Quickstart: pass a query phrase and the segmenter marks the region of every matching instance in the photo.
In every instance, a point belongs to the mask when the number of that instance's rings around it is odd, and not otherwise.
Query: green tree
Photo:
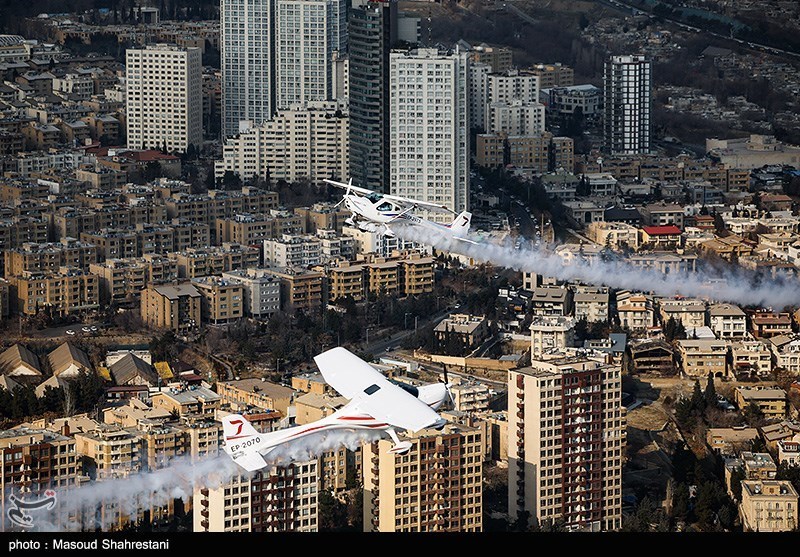
[[[324,532],[338,532],[346,530],[348,526],[346,505],[327,490],[323,489],[318,492],[318,499],[319,531]]]
[[[707,384],[704,393],[705,407],[708,409],[717,407],[717,394],[715,389],[713,373],[709,372],[707,380]]]
[[[696,379],[694,384],[693,391],[691,398],[691,406],[693,411],[701,415],[705,408],[705,398],[698,379]]]
[[[670,317],[664,324],[663,329],[665,339],[670,342],[679,339],[686,339],[686,329],[682,322],[677,320],[673,317]]]
[[[737,466],[731,473],[730,481],[731,489],[734,497],[737,501],[741,501],[742,497],[742,482],[745,478],[745,474],[743,469],[741,466]]]
[[[758,427],[763,425],[765,416],[759,405],[752,401],[743,411],[743,416],[748,425],[752,427]]]

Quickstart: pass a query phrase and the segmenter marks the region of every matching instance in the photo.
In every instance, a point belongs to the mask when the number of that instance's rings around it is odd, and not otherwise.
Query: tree
[[[765,416],[759,405],[752,401],[743,411],[743,416],[747,424],[753,427],[757,427],[763,425],[764,420]]]
[[[223,175],[221,181],[224,190],[231,189],[237,189],[241,187],[241,179],[237,174],[230,170],[226,170]]]
[[[691,398],[691,404],[692,410],[701,415],[705,408],[705,399],[698,379],[696,379],[694,384],[693,391]]]
[[[736,501],[741,501],[742,497],[742,482],[745,478],[745,474],[743,469],[741,466],[737,466],[731,473],[730,482],[730,486],[734,497]]]
[[[717,403],[717,396],[715,388],[714,381],[713,373],[709,372],[707,382],[706,388],[704,392],[705,405],[706,409],[716,408]]]
[[[688,485],[684,483],[679,483],[675,489],[673,496],[672,509],[673,517],[679,520],[685,521],[689,513],[689,494]]]
[[[670,317],[664,325],[663,330],[665,338],[668,342],[672,342],[677,339],[686,339],[686,330],[684,324],[673,317]]]

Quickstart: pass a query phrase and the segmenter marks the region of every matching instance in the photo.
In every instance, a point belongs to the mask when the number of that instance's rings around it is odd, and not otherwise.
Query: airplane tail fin
[[[471,222],[472,213],[464,211],[455,217],[450,226],[451,231],[453,232],[454,236],[464,236],[468,233]]]
[[[225,443],[224,449],[232,458],[238,464],[249,471],[255,471],[267,466],[266,462],[258,450],[261,441],[259,432],[242,416],[235,413],[222,417],[224,439]]]

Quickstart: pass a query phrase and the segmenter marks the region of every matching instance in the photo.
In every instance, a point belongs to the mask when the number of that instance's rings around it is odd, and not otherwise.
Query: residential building
[[[223,138],[239,134],[240,122],[245,121],[257,127],[271,118],[275,110],[275,0],[260,0],[253,2],[242,0],[222,0],[220,6],[220,45],[222,76],[222,128]]]
[[[800,374],[800,334],[791,334],[789,335],[780,335],[769,338],[768,345],[774,357],[776,366],[793,374]]]
[[[546,89],[557,87],[569,87],[573,86],[574,80],[574,70],[571,68],[560,63],[555,63],[551,64],[537,64],[525,70],[525,72],[538,76],[539,80],[539,88]]]
[[[631,155],[650,153],[652,97],[652,64],[645,56],[637,55],[612,56],[605,64],[603,80],[605,120],[604,125],[605,149],[613,155]]]
[[[574,337],[575,319],[571,317],[559,316],[534,316],[530,325],[531,337],[531,358],[540,358],[547,354],[562,351],[565,347],[570,347],[574,345]]]
[[[673,349],[670,344],[662,341],[643,341],[630,344],[629,352],[630,360],[633,370],[638,373],[652,373],[671,374],[675,372]]]
[[[319,311],[323,303],[323,287],[324,273],[320,271],[306,270],[295,268],[276,269],[270,268],[264,270],[265,276],[272,276],[278,279],[280,283],[280,295],[282,309],[292,313],[299,310],[308,312]]]
[[[278,410],[284,417],[288,416],[288,408],[292,404],[295,390],[270,382],[257,379],[242,379],[240,380],[217,382],[217,391],[223,404],[229,404],[243,410],[249,407],[254,407],[265,410]]]
[[[201,325],[201,294],[190,282],[173,285],[149,286],[142,291],[140,308],[142,320],[150,327],[168,329],[181,333],[196,330]]]
[[[221,324],[230,323],[240,319],[244,316],[244,299],[243,288],[240,283],[215,276],[193,278],[191,283],[201,295],[201,317],[204,323]]]
[[[682,233],[680,229],[673,225],[668,225],[664,226],[644,226],[641,230],[641,243],[639,247],[641,249],[663,251],[672,251],[682,247]]]
[[[4,254],[5,263],[4,268],[6,278],[14,276],[20,276],[25,272],[46,274],[58,272],[61,267],[70,267],[88,271],[90,265],[98,260],[98,249],[95,245],[70,238],[66,238],[57,243],[43,243],[39,244],[26,242],[16,249],[7,249]]]
[[[532,312],[534,316],[566,316],[571,314],[572,310],[572,291],[566,288],[552,287],[539,287],[532,290],[532,296],[531,300]]]
[[[478,412],[488,410],[491,396],[487,385],[479,382],[463,382],[457,385],[453,385],[449,390],[453,397],[453,404],[454,410],[462,412]]]
[[[156,44],[139,49],[127,49],[126,54],[126,114],[128,147],[132,149],[165,149],[170,152],[186,152],[191,145],[198,150],[202,145],[202,121],[201,54],[200,49],[194,47],[184,48],[172,45]]]
[[[364,530],[370,532],[481,532],[483,524],[482,454],[483,432],[477,428],[459,424],[447,424],[440,430],[424,429],[414,433],[407,432],[401,439],[412,443],[411,449],[402,456],[389,452],[393,442],[387,438],[362,446],[364,486]]]
[[[724,340],[704,339],[684,339],[677,342],[681,368],[684,375],[705,378],[710,373],[717,377],[725,377],[727,373],[727,361],[728,345]]]
[[[100,292],[100,300],[102,304],[134,302],[140,298],[141,291],[149,284],[157,284],[173,282],[178,278],[177,266],[175,261],[164,256],[149,254],[141,258],[107,259],[102,263],[92,263],[89,267],[90,272],[98,277]]]
[[[706,150],[712,159],[721,163],[727,167],[748,170],[760,168],[766,165],[788,165],[792,166],[800,164],[800,148],[779,141],[772,135],[751,134],[749,137],[725,139],[711,138],[706,138]]]
[[[787,411],[786,392],[779,388],[737,387],[735,388],[735,401],[740,410],[743,410],[751,404],[756,404],[761,410],[767,419],[781,419],[785,417]]]
[[[264,239],[279,237],[283,234],[298,234],[302,232],[302,222],[299,216],[291,212],[272,210],[269,215],[259,214],[240,213],[230,217],[216,219],[215,226],[215,236],[218,244],[229,242],[241,244],[247,246],[260,246]]]
[[[549,113],[563,117],[571,116],[579,110],[583,117],[592,118],[600,114],[603,96],[601,89],[590,84],[585,84],[565,87],[559,86],[548,88],[541,84],[540,97],[541,102],[545,105]]]
[[[229,171],[244,179],[258,177],[266,180],[295,182],[305,180],[317,183],[327,178],[345,181],[349,170],[349,117],[337,102],[316,101],[288,106],[257,126],[242,129],[236,137],[228,138],[223,147],[222,159],[215,162],[215,175],[218,181]]]
[[[295,462],[285,467],[271,466],[251,475],[235,475],[231,480],[217,487],[196,487],[193,496],[193,532],[315,532],[318,528],[318,506],[319,476],[316,460]]]
[[[757,338],[762,339],[767,339],[781,335],[788,335],[792,334],[792,320],[789,313],[774,313],[766,311],[758,311],[750,315],[750,332]]]
[[[589,239],[600,245],[616,251],[622,251],[627,248],[636,251],[639,247],[639,228],[623,222],[593,222],[587,225],[587,235]]]
[[[89,462],[97,479],[104,480],[115,478],[126,478],[141,471],[142,467],[141,453],[142,445],[141,439],[137,434],[122,428],[100,424],[94,430],[75,433],[75,449],[76,453],[86,458]]]
[[[769,450],[775,452],[778,450],[778,443],[781,441],[793,440],[796,435],[800,434],[800,422],[789,420],[781,420],[783,421],[762,426],[760,429],[761,434]]]
[[[243,268],[222,273],[223,279],[241,284],[243,292],[244,302],[243,307],[246,316],[257,318],[267,318],[280,310],[281,303],[280,292],[280,282],[276,277],[265,275],[260,269],[250,268]]]
[[[706,312],[706,308],[705,303],[699,300],[687,299],[663,299],[659,301],[659,311],[662,323],[665,324],[672,318],[683,324],[685,328],[695,328],[705,326]]]
[[[14,276],[9,279],[11,300],[15,300],[17,311],[25,315],[36,315],[40,309],[50,306],[56,314],[64,315],[75,312],[91,310],[99,308],[99,290],[98,277],[90,273],[86,273],[79,269],[68,267],[61,267],[58,271],[45,274],[24,271],[21,276]]]
[[[456,342],[463,346],[465,351],[477,346],[486,339],[490,335],[489,322],[484,315],[455,314],[451,314],[439,322],[434,328],[434,335],[441,346],[449,346],[449,343]]]
[[[79,487],[84,472],[75,451],[75,440],[69,436],[69,428],[57,432],[25,426],[19,426],[14,428],[0,431],[0,462],[2,477],[0,496],[0,510],[4,515],[3,532],[7,531],[11,525],[6,523],[5,517],[19,507],[8,498],[15,492],[41,497],[47,491],[57,489],[62,496],[69,497],[69,490]],[[60,515],[49,517],[48,522],[62,529],[67,529],[68,518]]]
[[[567,137],[554,137],[549,131],[530,135],[506,135],[505,133],[481,134],[476,135],[476,162],[481,166],[492,168],[511,165],[524,172],[531,172],[539,174],[560,169],[565,169],[570,172],[574,165],[574,143],[572,139]]]
[[[655,314],[652,297],[645,294],[631,292],[626,290],[617,291],[617,313],[622,327],[634,331],[641,330],[645,330],[653,326],[655,322]]]
[[[594,530],[616,530],[622,526],[622,468],[625,444],[625,410],[621,403],[621,374],[619,366],[588,359],[566,357],[547,361],[532,361],[532,367],[509,370],[508,387],[509,412],[508,475],[509,516],[513,521],[527,512],[532,522],[563,521],[568,529]]]
[[[784,464],[790,467],[795,466],[800,466],[800,437],[796,436],[790,440],[782,440],[778,441],[778,464]]]
[[[398,38],[397,3],[374,1],[353,2],[348,15],[349,81],[349,117],[350,123],[349,146],[349,175],[354,184],[380,192],[390,192],[390,158],[389,154],[390,120],[390,87],[389,82],[390,68],[389,55]]]
[[[723,456],[730,456],[739,455],[744,447],[749,447],[754,439],[758,438],[757,428],[752,428],[741,426],[735,426],[728,428],[709,428],[706,437],[706,442],[711,449]],[[735,459],[735,465],[729,468],[727,460],[725,473],[726,479],[726,484],[730,484],[729,476],[735,467],[744,467],[740,459]]]
[[[469,52],[469,58],[471,62],[486,64],[490,66],[492,73],[502,73],[511,70],[512,66],[512,52],[510,48],[502,46],[491,46],[484,43],[473,47]]]
[[[709,307],[710,326],[719,339],[742,338],[746,336],[747,332],[747,325],[746,314],[738,306],[731,304],[714,304]]]
[[[749,451],[743,451],[740,455],[746,480],[754,480],[763,481],[776,479],[777,467],[770,454],[766,452],[760,453],[756,453]]]
[[[573,287],[574,292],[572,301],[574,309],[574,316],[576,320],[585,319],[589,322],[607,322],[609,318],[609,302],[610,296],[608,287],[599,287],[577,285]]]
[[[468,61],[466,52],[427,48],[404,51],[393,51],[390,55],[390,119],[393,124],[390,131],[390,190],[392,194],[442,205],[457,213],[467,209],[469,202],[469,128],[467,94],[468,84]],[[429,217],[443,221],[448,220],[447,215],[436,213]]]
[[[335,54],[347,52],[347,3],[343,0],[275,0],[275,52],[276,68],[275,109],[282,110],[296,104],[311,101],[323,101],[333,98],[334,88],[332,70]]]
[[[662,203],[644,205],[639,207],[639,211],[642,216],[643,223],[648,226],[668,226],[673,225],[683,230],[684,225],[684,208],[680,205],[667,204],[662,202]]]
[[[288,267],[307,267],[317,265],[321,263],[320,253],[321,249],[321,242],[316,236],[306,235],[301,236],[285,234],[278,238],[263,240],[263,262],[265,266]]]
[[[791,531],[796,530],[798,518],[798,496],[797,492],[788,480],[775,480],[771,481],[742,481],[742,500],[740,506],[740,513],[744,531],[771,532]]]
[[[222,396],[207,388],[196,384],[190,388],[182,386],[162,389],[152,394],[151,399],[153,409],[161,409],[172,414],[176,414],[180,417],[191,417],[207,419],[213,419],[220,407]]]
[[[260,263],[260,251],[257,247],[227,242],[223,242],[220,247],[192,248],[168,255],[177,269],[177,277],[190,279],[223,273],[239,269],[255,267]]]
[[[741,373],[755,374],[759,376],[767,376],[772,369],[772,354],[769,347],[760,341],[750,340],[744,340],[731,343],[732,372],[737,375]]]

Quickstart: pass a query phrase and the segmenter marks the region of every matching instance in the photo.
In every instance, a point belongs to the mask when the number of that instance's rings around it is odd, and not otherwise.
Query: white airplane
[[[374,430],[387,432],[394,444],[389,453],[404,454],[413,446],[410,442],[398,440],[397,429],[413,432],[430,427],[440,429],[447,423],[436,411],[450,395],[448,384],[440,383],[418,387],[391,382],[371,366],[344,348],[336,347],[316,356],[315,361],[327,383],[351,401],[334,413],[320,420],[300,426],[261,434],[243,416],[234,414],[223,417],[224,449],[236,463],[251,472],[267,466],[264,455],[280,445],[292,442],[312,434],[332,430]]]
[[[352,185],[352,179],[347,183],[327,179],[323,181],[346,190],[342,201],[352,214],[346,222],[367,231],[374,232],[383,227],[387,235],[395,236],[390,226],[393,223],[403,223],[421,226],[438,233],[451,235],[455,239],[471,243],[477,243],[466,238],[471,223],[472,213],[465,211],[457,214],[446,206],[377,192]],[[415,216],[413,212],[417,208],[451,213],[456,215],[451,224],[440,224]]]

